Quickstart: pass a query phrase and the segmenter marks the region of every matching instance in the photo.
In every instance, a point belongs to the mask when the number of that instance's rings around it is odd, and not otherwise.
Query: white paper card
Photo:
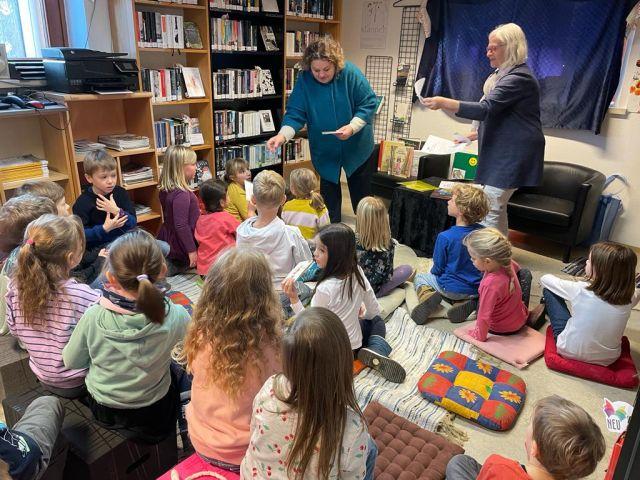
[[[465,143],[455,144],[453,141],[432,135],[429,135],[426,140],[424,145],[420,151],[429,154],[439,154],[437,155],[449,154],[462,151],[466,148],[467,144]]]
[[[245,194],[247,201],[250,202],[253,195],[253,183],[245,180],[244,184]]]

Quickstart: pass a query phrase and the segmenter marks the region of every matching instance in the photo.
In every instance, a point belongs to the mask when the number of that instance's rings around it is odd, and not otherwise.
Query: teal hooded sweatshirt
[[[100,404],[108,407],[126,409],[141,408],[155,403],[167,394],[171,382],[170,373],[171,351],[184,337],[190,316],[183,307],[165,299],[165,321],[160,325],[149,321],[144,314],[128,311],[103,298],[84,312],[63,352],[63,360],[67,368],[89,368],[85,381],[88,392]]]

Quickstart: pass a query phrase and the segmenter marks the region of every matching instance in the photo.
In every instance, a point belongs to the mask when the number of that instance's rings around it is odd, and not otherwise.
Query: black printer
[[[67,93],[90,93],[96,91],[122,90],[139,91],[138,67],[134,58],[120,58],[128,55],[124,53],[110,53],[78,48],[64,47],[42,48],[44,68],[48,85],[51,90]]]

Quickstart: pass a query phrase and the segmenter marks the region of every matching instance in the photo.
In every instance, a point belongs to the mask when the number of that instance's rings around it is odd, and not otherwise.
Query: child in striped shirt
[[[312,170],[305,168],[300,168],[292,171],[290,175],[290,188],[291,192],[295,198],[285,203],[282,208],[281,217],[284,222],[289,225],[298,227],[301,233],[305,239],[309,240],[313,239],[321,227],[330,223],[329,215],[324,200],[320,194],[318,180],[315,174]]]
[[[9,283],[6,297],[7,311],[7,324],[11,333],[23,343],[30,356],[30,367],[45,389],[57,395],[67,398],[74,398],[83,394],[86,369],[69,369],[64,366],[61,354],[78,322],[87,308],[98,301],[102,294],[70,278],[70,270],[80,263],[85,247],[85,239],[82,225],[77,217],[63,217],[47,214],[33,221],[27,226],[13,275]]]

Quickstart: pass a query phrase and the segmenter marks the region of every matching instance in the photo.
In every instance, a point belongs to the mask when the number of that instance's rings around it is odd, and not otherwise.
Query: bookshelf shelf
[[[213,7],[209,7],[209,11],[213,14],[224,15],[228,15],[231,17],[253,18],[260,19],[268,19],[281,20],[285,15],[273,12],[251,12],[239,10],[230,10]]]
[[[258,141],[262,141],[268,139],[272,136],[276,134],[276,132],[268,132],[260,135],[243,137],[233,139],[223,140],[216,140],[216,145],[226,145],[239,144],[246,143],[244,144],[258,143]]]
[[[212,50],[212,54],[217,55],[234,55],[257,56],[265,56],[278,57],[282,55],[282,51],[247,51],[225,50]]]
[[[287,61],[293,61],[297,62],[301,60],[302,60],[303,57],[301,56],[286,56],[285,59]]]
[[[115,158],[127,156],[132,156],[155,152],[155,149],[150,147],[148,148],[133,149],[118,151],[120,150],[109,149],[105,149],[111,156]],[[83,162],[85,156],[87,152],[82,153],[75,153],[74,155],[76,164],[77,163]]]
[[[151,221],[152,220],[159,220],[163,217],[160,213],[154,212],[152,211],[151,213],[147,213],[137,216],[137,223],[140,224]]]
[[[282,99],[282,95],[276,95],[265,95],[257,97],[240,98],[220,99],[213,99],[214,106],[219,106],[235,104],[239,105],[248,104],[254,102]]]
[[[202,5],[196,5],[180,3],[164,2],[152,0],[135,0],[135,5],[148,6],[160,7],[169,8],[191,10],[206,10],[208,6]]]
[[[13,190],[18,188],[28,181],[39,180],[49,180],[57,182],[69,179],[69,175],[64,173],[49,169],[49,176],[36,177],[18,180],[8,181],[2,182],[2,189],[6,191],[7,190]]]
[[[126,191],[134,190],[146,187],[153,186],[157,185],[157,181],[153,180],[150,181],[142,182],[131,184],[124,184],[123,182],[122,186]]]
[[[320,24],[341,24],[340,20],[332,19],[322,19],[311,17],[292,15],[286,15],[286,21],[300,22]]]
[[[203,144],[205,145],[200,145],[190,146],[189,148],[195,151],[210,150],[213,146],[209,144]],[[166,155],[165,154],[164,150],[160,151],[159,149],[157,152],[158,157]]]
[[[192,104],[206,104],[211,102],[208,98],[192,98],[190,99],[186,99],[174,101],[152,102],[152,106],[156,107],[157,106],[185,105]]]
[[[191,54],[204,54],[208,53],[208,49],[191,49],[185,48],[181,49],[177,48],[170,48],[148,47],[138,47],[138,52],[150,52],[167,53],[182,54],[180,53]]]

